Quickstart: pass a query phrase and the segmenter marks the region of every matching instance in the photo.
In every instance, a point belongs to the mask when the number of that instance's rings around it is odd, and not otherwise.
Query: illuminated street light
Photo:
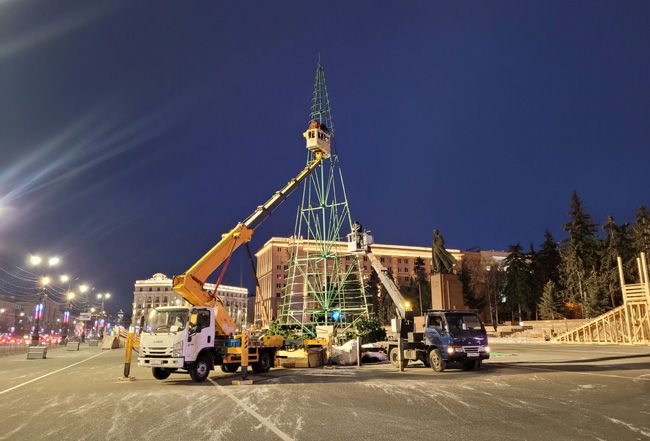
[[[71,279],[70,278],[69,276],[64,274],[60,276],[60,280],[62,283],[66,283],[67,282]]]
[[[96,298],[101,300],[101,309],[102,317],[106,317],[105,306],[105,300],[109,299],[112,295],[109,293],[99,293]],[[104,326],[102,326],[101,332],[103,335],[104,330]]]
[[[62,335],[62,341],[67,342],[68,337],[69,327],[71,308],[71,303],[75,296],[75,293],[71,291],[67,291],[66,295],[68,302],[67,309],[64,313],[64,323]]]
[[[40,280],[41,288],[41,303],[37,304],[35,308],[34,332],[32,333],[31,345],[36,346],[40,344],[40,320],[43,315],[47,297],[47,292],[46,288],[51,282],[51,278],[47,276],[43,276]],[[39,266],[43,260],[39,255],[31,255],[28,260],[32,266]],[[48,258],[48,265],[51,267],[58,265],[62,260],[57,256],[53,256]],[[63,282],[63,277],[61,277],[61,278]]]
[[[93,313],[97,310],[93,307],[91,307],[90,310],[91,313]]]
[[[84,293],[88,291],[88,289],[89,289],[87,285],[83,284],[79,286],[79,289],[80,293]]]

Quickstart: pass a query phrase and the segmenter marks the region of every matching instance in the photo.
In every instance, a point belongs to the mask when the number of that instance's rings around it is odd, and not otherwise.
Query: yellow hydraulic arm
[[[270,199],[260,206],[242,222],[238,223],[232,230],[222,236],[221,240],[182,275],[175,276],[173,280],[173,290],[179,294],[192,305],[215,307],[215,313],[217,333],[221,335],[229,335],[235,332],[236,324],[215,292],[213,295],[202,287],[212,273],[223,264],[238,247],[250,241],[255,229],[270,216],[273,211],[278,207],[321,162],[323,158],[323,152],[315,151],[315,157],[295,178],[290,181],[280,190],[273,194]]]

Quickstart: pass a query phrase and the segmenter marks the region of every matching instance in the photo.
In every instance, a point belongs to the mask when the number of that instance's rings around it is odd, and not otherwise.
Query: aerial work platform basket
[[[353,231],[347,235],[347,252],[364,252],[368,251],[368,247],[374,243],[373,236],[368,233],[370,232],[362,231]]]
[[[309,124],[308,129],[303,134],[306,140],[306,148],[315,153],[321,153],[324,158],[329,158],[331,154],[331,150],[330,146],[331,140],[331,135],[325,124],[313,119]]]

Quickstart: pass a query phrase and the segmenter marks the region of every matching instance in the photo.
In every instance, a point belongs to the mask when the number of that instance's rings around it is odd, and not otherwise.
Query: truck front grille
[[[465,346],[463,348],[466,353],[479,353],[479,347],[477,346]]]

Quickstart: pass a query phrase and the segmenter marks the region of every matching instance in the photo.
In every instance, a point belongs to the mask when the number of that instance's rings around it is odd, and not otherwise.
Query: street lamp
[[[43,277],[41,280],[41,284],[42,294],[41,303],[37,304],[35,308],[35,312],[34,331],[32,335],[31,344],[33,346],[38,346],[40,338],[39,331],[40,333],[40,320],[43,314],[47,293],[46,288],[50,281],[50,277]]]
[[[39,336],[40,328],[40,320],[43,315],[47,296],[47,285],[51,283],[51,278],[47,276],[43,276],[40,280],[41,289],[42,293],[41,298],[41,303],[36,305],[35,310],[35,315],[34,330],[31,341],[31,345],[35,346],[39,345],[40,335]],[[30,255],[29,260],[30,264],[35,267],[39,266],[43,260],[39,255]],[[52,267],[57,265],[61,262],[59,257],[53,256],[48,259],[48,266]]]
[[[105,309],[105,300],[109,299],[111,297],[111,293],[101,293],[97,294],[97,299],[101,300],[101,308],[102,320],[105,320],[105,314],[106,316]],[[101,332],[102,334],[104,330],[104,326],[102,324],[102,328]]]
[[[67,309],[64,313],[63,327],[62,334],[62,341],[66,343],[67,339],[69,330],[69,323],[71,308],[71,303],[75,296],[75,293],[69,290],[66,294],[67,301],[68,299]],[[63,279],[63,275],[61,278]]]

